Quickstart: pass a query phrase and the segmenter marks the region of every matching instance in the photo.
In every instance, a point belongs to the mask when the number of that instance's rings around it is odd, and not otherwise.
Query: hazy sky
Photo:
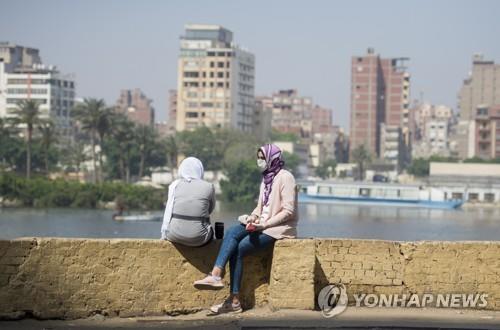
[[[367,47],[372,47],[384,57],[410,57],[409,67],[412,77],[411,98],[419,98],[421,91],[427,101],[456,107],[458,89],[471,68],[471,56],[478,52],[500,63],[500,1],[271,1],[188,1],[104,0],[44,1],[0,0],[0,40],[40,48],[43,63],[57,65],[64,73],[75,73],[78,97],[102,97],[109,103],[115,103],[121,89],[139,87],[153,100],[158,119],[166,119],[168,90],[176,87],[176,69],[179,50],[179,37],[187,23],[219,24],[233,31],[236,42],[252,51],[256,56],[256,94],[268,94],[279,89],[297,88],[301,94],[313,97],[316,104],[333,109],[335,123],[348,128],[350,100],[350,56],[365,54]]]

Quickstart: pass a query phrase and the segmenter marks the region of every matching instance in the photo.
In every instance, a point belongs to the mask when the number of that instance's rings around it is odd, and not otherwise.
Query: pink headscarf
[[[269,201],[269,197],[272,189],[272,185],[274,178],[278,172],[282,169],[285,163],[282,157],[282,153],[281,149],[277,146],[273,144],[266,144],[258,149],[263,152],[267,166],[265,170],[262,173],[263,177],[263,181],[265,185],[263,200],[263,205],[268,205]]]

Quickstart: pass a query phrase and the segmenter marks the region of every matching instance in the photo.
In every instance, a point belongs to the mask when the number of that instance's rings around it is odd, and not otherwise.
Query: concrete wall
[[[434,162],[430,162],[430,176],[443,175],[468,176],[476,176],[500,177],[500,165],[498,164],[467,163],[454,163]]]
[[[227,289],[216,291],[200,291],[193,288],[192,282],[209,272],[216,256],[220,242],[214,242],[203,248],[189,248],[176,246],[167,241],[142,239],[77,239],[55,238],[23,238],[9,241],[0,241],[0,318],[31,316],[39,318],[81,318],[97,313],[112,316],[134,316],[185,313],[200,310],[222,300],[228,293]],[[246,258],[242,292],[243,305],[247,308],[268,304],[280,308],[315,309],[315,296],[326,283],[341,282],[346,284],[351,304],[355,293],[488,293],[488,309],[500,310],[500,242],[397,242],[370,240],[315,239],[280,240],[275,247]]]

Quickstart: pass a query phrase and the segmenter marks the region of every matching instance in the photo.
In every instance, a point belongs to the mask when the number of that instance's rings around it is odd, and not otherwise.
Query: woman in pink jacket
[[[243,270],[243,257],[249,254],[271,245],[277,240],[285,238],[296,238],[297,213],[295,199],[295,180],[292,174],[283,168],[284,164],[282,157],[282,152],[275,144],[266,144],[257,150],[257,163],[262,173],[262,180],[257,207],[253,210],[251,214],[240,219],[241,223],[229,228],[224,238],[212,271],[207,277],[194,283],[195,287],[202,289],[222,288],[224,286],[221,278],[223,269],[228,261],[230,269],[230,295],[223,303],[211,306],[211,312],[215,314],[226,313],[237,313],[242,311],[239,299],[239,292]]]

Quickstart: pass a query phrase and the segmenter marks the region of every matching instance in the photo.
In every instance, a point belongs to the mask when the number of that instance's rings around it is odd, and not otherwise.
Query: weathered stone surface
[[[64,238],[24,238],[14,240],[0,240],[0,318],[13,318],[31,316],[42,318],[80,318],[94,315],[133,316],[174,314],[194,312],[221,301],[228,293],[228,288],[218,291],[198,291],[191,284],[211,270],[221,242],[213,242],[203,248],[190,248],[155,239],[86,239]],[[249,308],[270,303],[275,308],[314,309],[317,294],[327,283],[340,282],[346,284],[351,304],[355,293],[395,294],[452,293],[488,293],[488,309],[500,310],[500,242],[396,242],[372,240],[334,239],[297,239],[278,241],[273,249],[262,251],[245,259],[241,296],[244,307]],[[224,278],[228,285],[229,276]]]

